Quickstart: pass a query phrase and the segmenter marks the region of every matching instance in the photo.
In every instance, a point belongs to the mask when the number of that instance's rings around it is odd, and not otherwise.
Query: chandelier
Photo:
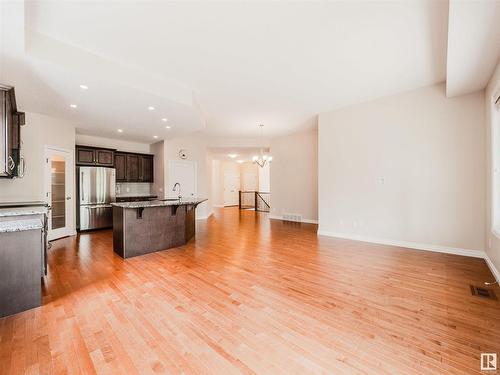
[[[272,156],[268,155],[269,154],[264,153],[264,147],[260,147],[260,155],[254,155],[252,159],[253,163],[258,165],[259,167],[263,168],[264,166],[272,161]],[[261,143],[263,146],[263,129],[264,125],[260,124],[259,127],[260,127],[260,131]]]

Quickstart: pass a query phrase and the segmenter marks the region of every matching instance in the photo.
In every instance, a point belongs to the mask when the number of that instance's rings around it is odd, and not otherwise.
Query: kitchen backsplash
[[[130,183],[125,182],[123,183],[116,183],[116,196],[120,197],[127,196],[133,196],[152,195],[152,183]]]

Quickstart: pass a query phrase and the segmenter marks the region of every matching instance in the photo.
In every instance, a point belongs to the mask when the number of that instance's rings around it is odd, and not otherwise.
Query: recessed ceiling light
[[[169,120],[166,118],[162,118],[162,119],[163,122],[167,122]]]
[[[243,160],[237,160],[237,163],[241,163],[240,164],[244,162]]]
[[[234,159],[235,158],[239,155],[235,154],[228,154],[229,157]]]
[[[70,104],[70,107],[73,108],[77,108],[77,105],[75,104]]]
[[[166,128],[167,129],[171,129],[171,126],[167,125]]]
[[[88,86],[86,85],[81,84],[80,87],[82,89],[87,90],[88,88]]]
[[[148,106],[148,110],[152,111],[156,109],[155,108],[154,106]]]
[[[159,137],[157,135],[153,135],[153,138],[156,139]]]
[[[117,129],[118,132],[121,133],[124,131],[121,129]]]

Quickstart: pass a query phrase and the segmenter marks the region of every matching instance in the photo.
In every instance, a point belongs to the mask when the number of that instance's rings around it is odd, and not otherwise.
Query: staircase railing
[[[254,209],[257,211],[266,212],[270,211],[270,192],[248,191],[239,191],[239,209]]]
[[[264,192],[255,192],[255,209],[256,211],[269,212],[270,210],[270,193]]]

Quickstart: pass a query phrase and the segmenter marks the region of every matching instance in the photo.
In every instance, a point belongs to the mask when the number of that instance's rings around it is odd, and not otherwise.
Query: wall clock
[[[188,157],[188,155],[187,150],[184,149],[180,149],[179,151],[179,155],[180,159],[187,159]]]

